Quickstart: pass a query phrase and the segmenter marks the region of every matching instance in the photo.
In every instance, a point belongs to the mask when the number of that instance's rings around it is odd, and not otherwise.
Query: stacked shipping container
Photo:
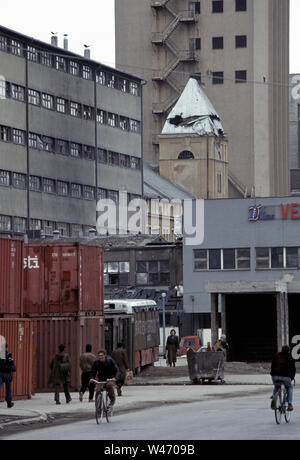
[[[22,316],[23,294],[22,286],[23,272],[23,240],[0,238],[0,268],[1,272],[0,281],[0,318],[11,317],[9,318]]]

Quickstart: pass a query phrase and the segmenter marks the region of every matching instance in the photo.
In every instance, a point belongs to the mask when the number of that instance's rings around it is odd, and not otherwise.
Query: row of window
[[[30,148],[63,155],[69,155],[75,158],[81,158],[89,160],[95,160],[95,147],[61,139],[57,139],[47,136],[30,132],[28,136],[28,142]],[[102,148],[98,148],[98,161],[109,165],[141,170],[141,160],[136,157],[107,150]],[[7,142],[11,142],[18,145],[26,145],[26,132],[18,129],[0,125],[0,141]]]
[[[51,53],[51,52],[40,50],[33,46],[29,45],[26,47],[20,40],[12,39],[0,34],[0,50],[6,52],[7,52],[19,57],[25,57],[27,51],[27,56],[29,61],[42,64],[43,65],[69,74],[75,76],[80,77],[86,80],[94,80],[94,69],[90,66],[75,59],[68,58]],[[96,70],[96,80],[98,83],[130,94],[136,96],[140,96],[140,84],[134,81],[116,74],[110,71]]]
[[[238,48],[247,48],[247,35],[239,35],[235,36],[235,47]],[[212,49],[224,49],[224,38],[223,36],[220,36],[216,37],[212,37]],[[189,42],[189,49],[192,51],[201,50],[201,38],[197,37],[198,38],[191,38]]]
[[[166,284],[170,282],[170,265],[168,259],[163,261],[142,261],[136,262],[136,285],[151,285]],[[130,263],[128,262],[109,262],[104,264],[104,285],[117,285],[124,286],[129,285]]]
[[[79,224],[73,224],[61,222],[47,221],[39,219],[30,219],[29,228],[31,230],[43,230],[46,236],[52,236],[54,231],[58,230],[61,236],[79,237],[84,236],[88,236],[91,226],[87,226]],[[25,234],[27,231],[27,219],[22,217],[16,217],[12,216],[0,215],[0,232],[5,233],[14,233]]]
[[[27,175],[25,174],[3,170],[0,170],[0,186],[7,187],[12,187],[23,190],[27,189],[27,183],[30,191],[47,193],[64,197],[82,198],[88,200],[95,200],[96,190],[93,186],[79,184],[50,178],[46,178],[33,175],[29,175],[29,180],[27,181]],[[119,200],[119,192],[115,190],[109,190],[101,188],[98,188],[97,199],[110,199],[117,203]],[[128,200],[130,200],[137,197],[135,195],[128,194]]]
[[[224,11],[224,1],[222,0],[212,0],[212,13],[220,13]],[[200,0],[195,2],[189,2],[189,11],[195,14],[200,14],[201,12],[201,4]],[[243,11],[247,11],[247,0],[235,0],[235,11],[238,12]]]
[[[197,271],[220,270],[250,270],[251,266],[250,248],[243,248],[241,249],[200,249],[194,250],[194,270]],[[256,248],[256,270],[285,269],[300,269],[300,247],[271,247],[273,248],[264,247],[260,248]]]
[[[59,97],[32,89],[28,89],[28,102],[33,105],[47,109],[56,111],[62,114],[70,115],[74,117],[92,121],[95,120],[95,112],[98,123],[122,129],[124,131],[128,131],[136,133],[140,133],[140,121],[99,109],[98,108],[96,113],[94,107],[93,107]],[[21,102],[25,102],[25,87],[12,83],[10,83],[0,79],[0,98],[11,98]]]
[[[224,72],[222,71],[214,71],[216,72],[211,72],[212,79],[212,83],[213,85],[217,85],[224,84]],[[238,70],[236,71],[235,72],[235,83],[246,83],[247,81],[247,71],[245,70]]]

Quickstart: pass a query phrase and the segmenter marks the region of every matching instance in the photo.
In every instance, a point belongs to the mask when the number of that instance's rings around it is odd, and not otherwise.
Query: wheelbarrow
[[[189,373],[189,376],[192,382],[196,384],[199,383],[205,383],[206,381],[209,383],[220,381],[221,384],[225,383],[224,378],[224,356],[223,352],[201,351],[196,352],[190,348],[187,353],[187,357]]]

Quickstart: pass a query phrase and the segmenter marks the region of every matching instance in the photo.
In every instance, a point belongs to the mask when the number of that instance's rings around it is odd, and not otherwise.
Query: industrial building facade
[[[300,204],[298,197],[276,197],[278,198],[210,200],[205,201],[204,223],[204,240],[201,245],[193,246],[183,245],[184,283],[184,311],[193,315],[197,322],[211,314],[211,321],[213,340],[217,338],[220,317],[223,331],[227,334],[230,345],[230,358],[239,361],[268,361],[283,344],[290,344],[293,338],[300,334],[300,246],[299,242]]]
[[[0,26],[0,232],[12,235],[24,234],[30,230],[43,230],[47,236],[57,229],[63,236],[78,236],[86,233],[89,228],[96,226],[96,201],[102,198],[109,198],[117,202],[120,190],[127,191],[129,199],[142,196],[142,87],[140,78],[108,67],[90,59],[88,55],[82,56],[69,52],[65,40],[63,49],[58,47],[56,37],[49,45]]]
[[[288,109],[289,97],[289,0],[204,0],[200,1],[180,0],[115,0],[116,12],[116,66],[130,72],[136,71],[148,81],[145,91],[144,116],[145,136],[144,140],[146,161],[159,164],[159,144],[158,139],[170,110],[176,102],[190,76],[196,74],[201,77],[205,92],[220,116],[229,142],[229,197],[254,196],[281,196],[290,194]]]

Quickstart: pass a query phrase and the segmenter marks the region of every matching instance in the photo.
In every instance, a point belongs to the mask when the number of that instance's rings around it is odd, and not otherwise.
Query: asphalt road
[[[294,389],[294,402],[295,410],[292,415],[292,419],[290,424],[283,423],[279,426],[275,424],[274,414],[270,407],[269,393],[238,397],[197,402],[165,407],[151,408],[136,412],[132,412],[115,416],[110,424],[104,423],[98,426],[94,420],[68,424],[61,426],[47,427],[36,430],[1,438],[1,440],[102,440],[110,441],[125,440],[179,440],[183,441],[196,440],[300,440],[300,389]],[[108,447],[112,443],[106,443]]]

